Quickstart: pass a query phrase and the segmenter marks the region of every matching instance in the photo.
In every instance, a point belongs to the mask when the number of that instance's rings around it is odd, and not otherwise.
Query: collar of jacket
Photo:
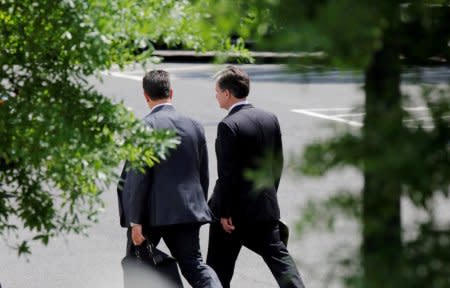
[[[233,108],[228,114],[228,116],[233,114],[241,110],[247,109],[249,108],[253,108],[253,105],[248,103],[246,104],[239,105]]]
[[[163,104],[165,105],[160,105],[151,110],[150,114],[157,113],[155,112],[162,111],[174,111],[175,109],[172,104]]]

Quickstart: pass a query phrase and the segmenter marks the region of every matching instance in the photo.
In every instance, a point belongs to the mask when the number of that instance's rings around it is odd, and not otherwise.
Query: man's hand
[[[232,218],[230,217],[228,218],[221,218],[220,221],[223,228],[227,233],[231,233],[235,230],[235,226],[232,223]]]
[[[131,235],[133,244],[136,246],[138,246],[142,244],[145,240],[145,238],[142,233],[142,225],[138,224],[134,224],[132,227]]]

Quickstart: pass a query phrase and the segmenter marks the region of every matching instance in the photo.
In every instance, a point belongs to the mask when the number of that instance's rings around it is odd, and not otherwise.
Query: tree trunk
[[[364,275],[364,287],[374,288],[387,287],[401,287],[401,272],[400,272],[402,253],[400,208],[401,186],[401,180],[394,177],[392,161],[386,151],[392,151],[401,140],[402,118],[401,107],[400,78],[401,67],[399,59],[398,46],[393,31],[396,25],[392,24],[385,32],[382,48],[375,53],[373,60],[365,73],[366,113],[363,130],[364,143],[366,151],[366,159],[364,171],[365,185],[363,191],[363,243],[362,248]]]

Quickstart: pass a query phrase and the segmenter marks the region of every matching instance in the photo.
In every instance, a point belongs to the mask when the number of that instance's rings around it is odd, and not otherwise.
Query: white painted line
[[[402,120],[405,122],[414,122],[418,121],[420,122],[429,121],[427,122],[433,121],[433,118],[431,117],[414,117],[414,118]],[[450,115],[444,115],[440,118],[445,119],[450,118]]]
[[[339,114],[331,115],[334,117],[350,117],[363,116],[366,114],[364,113],[354,113],[350,114]]]
[[[225,66],[224,65],[216,64],[206,64],[190,65],[188,64],[174,67],[174,65],[169,65],[162,63],[164,64],[157,64],[149,65],[145,71],[142,67],[137,65],[133,65],[133,67],[125,68],[129,70],[121,71],[119,66],[115,66],[111,69],[114,70],[118,73],[122,72],[129,73],[137,73],[135,72],[143,73],[147,70],[157,69],[161,69],[169,72],[172,71],[181,71],[208,70],[217,68],[218,69],[219,69]],[[105,70],[107,71],[102,71],[102,73],[109,73],[110,70]]]
[[[301,110],[304,111],[350,111],[354,109],[355,108],[309,108],[306,110]]]
[[[159,67],[153,67],[156,69],[162,69],[169,72],[184,71],[203,70],[208,70],[215,67],[220,67],[216,65],[194,65],[196,66],[178,67],[169,68]]]
[[[125,73],[117,72],[102,72],[103,75],[116,77],[119,78],[127,79],[141,82],[143,78],[143,76],[130,75]],[[173,80],[179,79],[176,76],[172,75],[170,75],[170,79]]]
[[[416,107],[403,107],[403,109],[411,111],[421,111],[428,110],[428,107],[423,106],[420,106]]]
[[[314,111],[318,112],[325,111],[351,111],[356,109],[353,107],[339,107],[337,108],[309,108],[305,111]],[[403,107],[403,109],[411,111],[419,111],[428,110],[428,107],[424,106],[420,106],[416,107]]]
[[[182,67],[168,67],[154,66],[149,68],[154,69],[162,69],[168,72],[188,71],[203,70],[209,70],[215,67],[220,67],[217,65],[212,64],[206,65],[202,64],[204,65],[198,65]],[[103,75],[116,77],[126,79],[138,81],[142,81],[143,75],[146,72],[142,71],[142,76],[131,75],[123,72],[103,71],[102,73]],[[179,78],[177,77],[172,74],[173,75],[170,75],[171,80],[175,80]]]
[[[115,72],[106,72],[105,75],[110,76],[121,78],[133,80],[138,81],[142,81],[142,76],[136,76],[123,73]]]
[[[424,125],[424,123],[420,123],[420,125],[422,125],[421,127],[425,129],[433,129],[434,127],[434,125]],[[415,125],[413,124],[415,123],[406,123],[405,125],[410,128],[416,128],[419,126]]]
[[[345,123],[351,126],[358,127],[362,127],[363,125],[364,124],[354,121],[350,121],[336,117],[313,112],[311,111],[299,109],[293,109],[290,111],[297,113],[303,114],[319,118]]]
[[[349,125],[357,127],[362,127],[363,125],[362,123],[354,121],[349,121],[340,117],[347,117],[364,116],[366,113],[353,113],[343,114],[327,115],[316,112],[319,111],[329,112],[336,111],[350,111],[355,108],[312,108],[310,109],[293,109],[290,111],[297,113],[304,114],[310,116],[329,120],[348,124]],[[411,119],[407,119],[403,120],[407,125],[411,122],[415,121],[424,122],[429,122],[433,118],[424,116],[426,117],[418,117]],[[410,111],[425,111],[430,109],[424,106],[419,106],[417,107],[403,107],[403,109]],[[432,128],[433,126],[428,125],[424,125],[423,128]],[[445,115],[444,118],[450,117],[450,115]]]
[[[430,117],[414,117],[416,118],[402,120],[405,122],[417,122],[430,121],[434,120]]]

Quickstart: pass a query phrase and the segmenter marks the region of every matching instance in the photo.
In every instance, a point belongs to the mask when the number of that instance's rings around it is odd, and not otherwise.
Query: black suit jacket
[[[207,147],[203,127],[196,121],[177,112],[173,106],[165,105],[156,108],[144,118],[145,124],[154,129],[165,129],[174,130],[182,142],[176,148],[171,151],[167,158],[151,168],[145,169],[145,174],[133,169],[122,172],[122,177],[126,179],[122,189],[119,188],[119,211],[121,218],[121,226],[129,227],[130,222],[140,224],[152,226],[161,226],[186,223],[203,223],[211,221],[211,213],[207,204],[207,197],[209,180]]]
[[[240,106],[234,107],[230,112],[218,125],[216,144],[216,150],[218,170],[218,178],[209,204],[214,214],[220,217],[232,217],[234,223],[249,223],[259,221],[279,220],[280,212],[277,197],[277,191],[281,175],[283,163],[281,132],[277,117],[270,113],[254,107],[250,104]],[[247,170],[257,170],[264,175],[264,187],[260,188],[245,176]]]

